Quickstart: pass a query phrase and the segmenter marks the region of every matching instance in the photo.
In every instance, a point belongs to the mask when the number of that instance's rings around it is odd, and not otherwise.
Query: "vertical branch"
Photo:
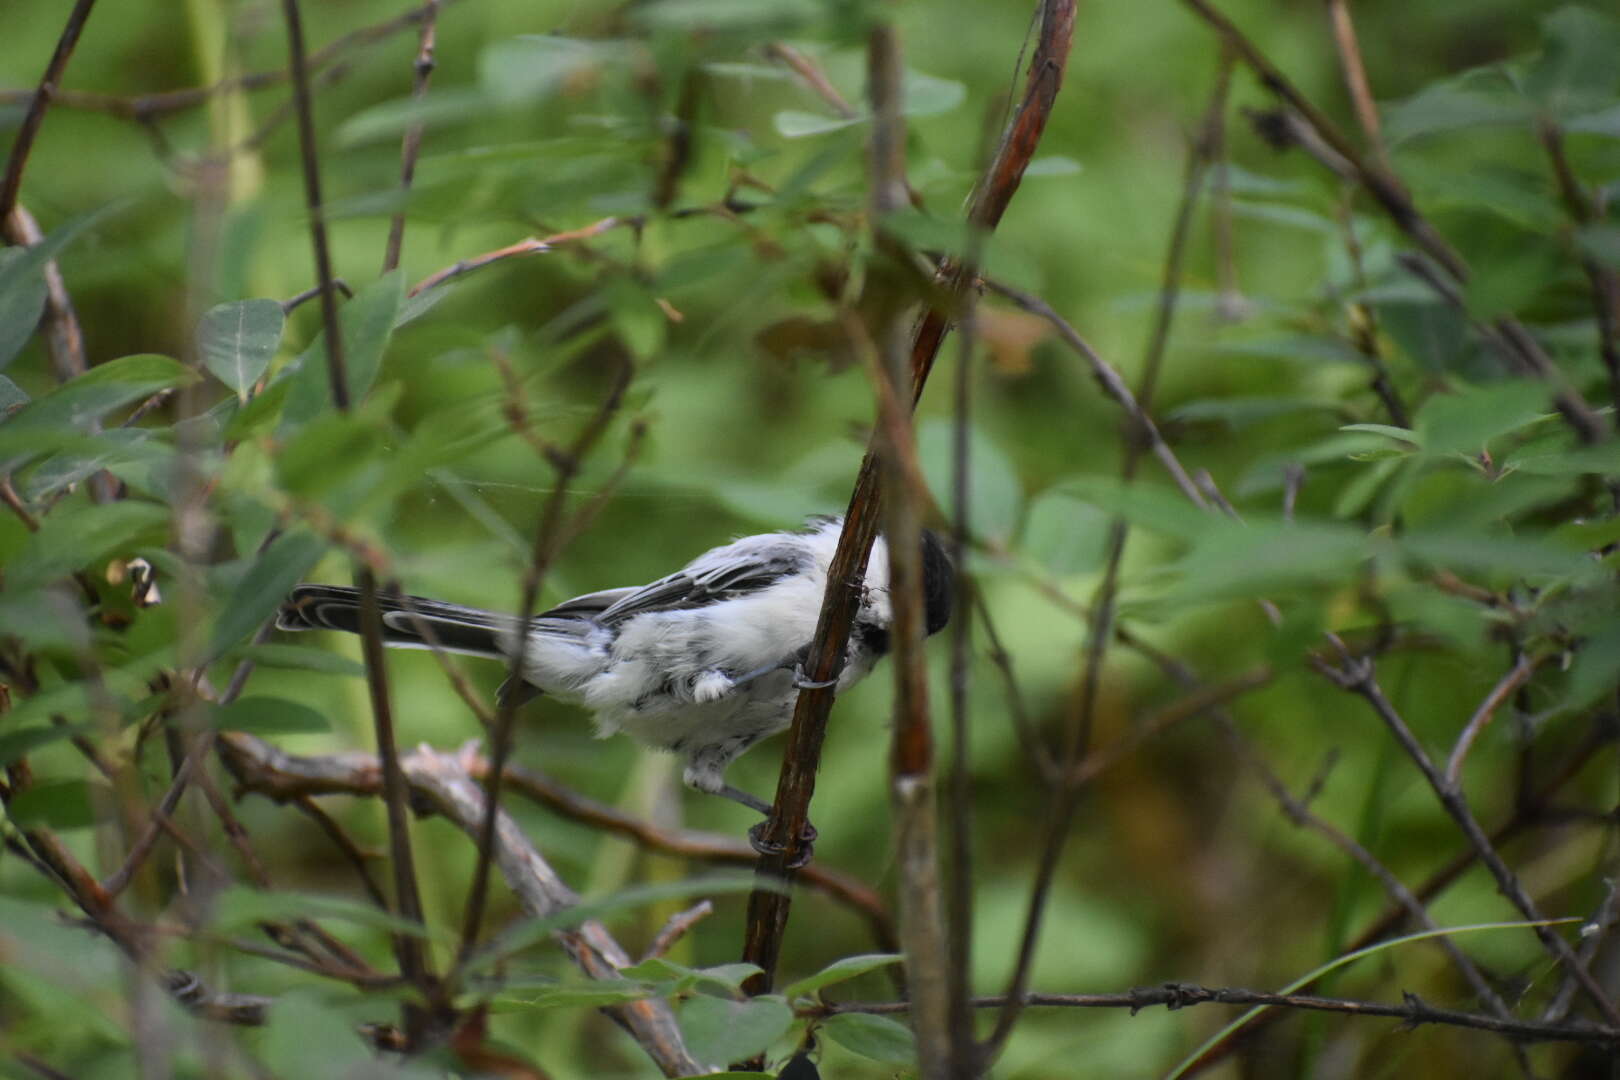
[[[1075,0],[1041,0],[1039,42],[1030,70],[1023,101],[973,194],[967,218],[974,227],[989,232],[998,224],[1038,146],[1066,70],[1075,16]],[[804,668],[809,681],[828,681],[841,669],[869,553],[876,534],[879,491],[875,446],[870,446],[857,476],[840,540],[829,567],[828,584]],[[790,885],[794,875],[793,862],[798,859],[833,696],[830,688],[802,690],[797,700],[772,814],[767,820],[760,840],[773,853],[762,855],[756,866],[757,876]],[[744,985],[750,993],[765,993],[771,985],[791,904],[788,889],[761,888],[750,894],[743,957],[763,970]],[[922,316],[912,335],[910,376],[913,403],[920,394],[949,327],[950,312],[935,307]],[[941,270],[949,303],[956,304],[972,283],[974,268],[948,263]]]
[[[58,89],[59,82],[96,0],[77,0],[69,16],[18,130],[0,185],[0,223],[9,219],[19,197],[22,175],[45,114]]]
[[[422,9],[418,52],[414,63],[413,102],[420,103],[425,97],[435,64],[436,20],[441,0],[429,0]],[[407,129],[402,140],[400,192],[402,199],[410,194],[424,129],[424,123],[418,118]],[[391,221],[382,272],[386,274],[399,266],[406,220],[406,208],[402,205]]]
[[[1620,429],[1620,274],[1597,259],[1586,255],[1580,262],[1591,286],[1598,333],[1599,352],[1608,376],[1612,403],[1616,409],[1612,422]],[[1554,123],[1548,120],[1540,125],[1539,136],[1548,157],[1568,214],[1577,225],[1584,226],[1596,220],[1598,216],[1590,197],[1573,171],[1564,148],[1563,131]]]
[[[895,712],[890,764],[890,793],[895,822],[901,927],[921,1076],[932,1079],[972,1074],[972,1038],[967,1038],[963,1060],[954,1060],[950,1016],[950,965],[940,901],[933,734],[927,687],[920,519],[917,492],[908,479],[907,459],[916,453],[910,414],[902,405],[910,374],[902,296],[896,296],[877,330],[882,371],[892,392],[880,395],[879,410],[892,413],[879,426],[880,474],[887,496],[882,502],[888,564],[895,683]],[[879,257],[904,258],[905,250],[886,235],[886,219],[906,205],[905,142],[901,79],[903,68],[899,38],[892,23],[882,22],[872,28],[868,41],[868,91],[873,117],[870,151],[870,221]]]
[[[397,912],[407,921],[424,924],[409,832],[408,788],[400,763],[387,680],[377,582],[371,568],[362,566],[357,574],[360,595],[362,647],[382,775]],[[402,975],[429,995],[432,981],[422,937],[404,932],[394,937]]]
[[[362,649],[383,781],[397,913],[410,922],[424,923],[409,831],[408,789],[401,768],[393,720],[383,643],[377,581],[371,567],[360,565],[355,573],[360,594],[360,622]],[[313,113],[298,0],[282,0],[289,41],[290,66],[300,139],[301,160],[324,330],[325,347],[334,406],[345,413],[351,405],[321,193]],[[402,932],[395,935],[394,944],[402,975],[433,1004],[439,995],[421,936]],[[419,1025],[417,1014],[407,1009],[407,1024],[415,1043]]]
[[[320,298],[327,362],[333,401],[340,411],[348,411],[350,402],[345,360],[338,316],[321,190],[313,112],[302,27],[297,0],[283,0],[283,9],[288,32],[290,64],[299,133],[303,178]]]

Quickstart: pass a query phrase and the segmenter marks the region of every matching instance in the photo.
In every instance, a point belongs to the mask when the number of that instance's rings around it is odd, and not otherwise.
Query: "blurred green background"
[[[576,507],[607,483],[635,420],[647,423],[646,445],[594,524],[547,578],[543,601],[656,577],[714,544],[843,508],[873,412],[866,374],[805,328],[832,317],[815,272],[844,258],[864,199],[860,123],[802,135],[805,114],[830,120],[826,105],[761,53],[771,39],[796,42],[858,103],[863,59],[851,5],[461,1],[444,5],[402,265],[407,283],[477,253],[613,215],[648,214],[646,226],[470,274],[394,337],[380,374],[401,433],[457,409],[498,422],[497,351],[521,373],[540,430],[572,433],[625,364],[635,365],[629,403],[571,493]],[[1271,989],[1333,956],[1386,904],[1379,888],[1329,845],[1292,827],[1205,720],[1178,725],[1103,775],[1086,799],[1058,876],[1032,985],[1041,991],[1106,992],[1171,980]],[[294,124],[273,122],[288,93],[280,84],[138,123],[87,109],[54,107],[30,162],[21,199],[48,229],[90,209],[118,206],[61,258],[93,363],[144,351],[189,359],[194,318],[217,301],[296,295],[313,284]],[[1195,216],[1183,295],[1154,409],[1188,467],[1207,469],[1243,513],[1277,513],[1276,462],[1356,421],[1388,423],[1345,336],[1341,185],[1305,155],[1269,150],[1241,116],[1271,99],[1240,69],[1227,126],[1241,320],[1218,318],[1219,279],[1208,203]],[[1192,135],[1217,78],[1216,40],[1181,4],[1084,4],[1067,79],[1036,164],[990,245],[989,272],[1046,299],[1131,380],[1138,376]],[[1065,481],[1118,473],[1120,416],[1075,357],[1031,318],[989,301],[974,370],[976,573],[1033,717],[1051,728],[1074,699],[1085,627],[1053,594],[1083,604],[1097,579],[1107,513],[1064,492]],[[1276,678],[1233,706],[1240,725],[1297,793],[1337,755],[1314,807],[1414,882],[1459,848],[1457,835],[1369,712],[1299,662],[1318,625],[1353,628],[1372,622],[1351,568],[1288,611],[1301,621],[1274,633],[1250,594],[1199,600],[1167,590],[1159,573],[1177,545],[1139,532],[1127,558],[1122,613],[1131,628],[1216,681],[1274,662]],[[386,551],[408,592],[509,609],[550,474],[512,437],[433,468],[407,491],[347,523]],[[1557,231],[1536,215],[1555,195],[1527,132],[1488,130],[1397,143],[1392,162],[1450,238],[1501,282],[1499,305],[1559,324],[1581,316],[1569,266],[1532,278]],[[927,216],[953,223],[1018,72],[1030,5],[912,0],[892,6],[914,82],[907,165]],[[337,273],[358,289],[376,278],[395,195],[415,32],[351,47],[320,82],[315,106]],[[286,63],[279,5],[258,0],[146,1],[98,7],[64,80],[69,90],[141,96]],[[977,633],[972,689],[977,991],[1000,992],[1016,950],[1047,798],[1018,749],[1000,679]],[[1353,7],[1375,97],[1395,103],[1460,70],[1534,54],[1553,4],[1515,0],[1371,0]],[[1513,1075],[1506,1044],[1474,1034],[1297,1015],[1221,1076]],[[752,815],[680,789],[677,763],[617,739],[594,742],[584,713],[542,700],[522,714],[517,758],[599,798],[668,823],[740,834]],[[1002,1078],[1158,1076],[1230,1017],[1209,1007],[1179,1012],[1031,1011],[995,1071]],[[888,669],[838,702],[814,807],[820,861],[892,887],[886,776]],[[1506,667],[1470,612],[1445,648],[1386,662],[1383,685],[1423,735],[1443,747]],[[1343,129],[1354,130],[1322,3],[1231,0],[1224,9]],[[499,1014],[493,1030],[560,1076],[653,1076],[634,1047],[594,1012]],[[566,880],[588,896],[691,869],[514,800],[509,807]],[[1586,914],[1599,898],[1606,832],[1541,833],[1512,857],[1553,914]],[[312,823],[251,797],[240,811],[285,886],[347,894],[351,875]],[[478,730],[428,654],[390,656],[402,745],[457,746]],[[299,753],[370,747],[364,681],[262,669],[253,690],[306,702],[334,719],[332,733],[277,740]],[[1467,990],[1432,949],[1412,944],[1351,969],[1325,992],[1472,1007]],[[795,904],[782,971],[788,979],[873,947],[857,917],[810,892]],[[732,219],[664,214],[650,200],[683,85],[696,97],[693,153],[671,207],[713,206],[745,172],[738,200],[772,204]],[[1133,653],[1109,658],[1096,740],[1117,739],[1181,693]],[[454,827],[432,818],[414,826],[431,920],[456,926],[474,859]],[[31,87],[55,43],[66,4],[10,0],[0,88]],[[1517,745],[1501,720],[1473,754],[1470,795],[1487,824],[1510,812]],[[935,491],[947,491],[952,343],[919,407],[920,446]],[[1466,946],[1516,986],[1557,979],[1530,933],[1474,934]],[[674,954],[685,964],[724,964],[740,955],[743,898],[728,895]],[[304,12],[312,50],[399,14],[399,3],[332,0]],[[1365,518],[1345,501],[1358,467],[1340,458],[1308,472],[1300,514]],[[1433,906],[1441,925],[1513,917],[1478,869]],[[1372,279],[1389,282],[1396,240],[1365,199],[1354,204]],[[125,1059],[90,1036],[58,1041],[78,1076],[120,1075]],[[744,790],[772,791],[782,740],[771,740],[731,768]],[[235,987],[269,993],[303,982],[294,972],[232,958]],[[1390,364],[1412,402],[1446,377],[1398,348]],[[1594,183],[1620,176],[1613,142],[1595,138],[1574,148]],[[335,799],[344,821],[381,851],[381,805]],[[52,384],[37,340],[8,371],[31,394]],[[828,1043],[823,1076],[896,1075]],[[677,904],[614,921],[634,952]],[[0,861],[0,889],[38,900],[51,894],[15,862]],[[291,318],[282,353],[296,356],[319,329],[315,303]],[[1583,731],[1554,724],[1539,733],[1537,760],[1552,760]],[[935,705],[944,708],[946,643],[930,645]],[[206,150],[237,144],[223,175],[198,172]],[[245,445],[236,466],[250,477],[274,450]],[[349,560],[332,554],[312,577],[346,582]],[[1595,776],[1571,798],[1613,799],[1613,782]],[[874,974],[847,992],[876,999],[891,989]],[[502,672],[468,663],[477,685],[491,691]],[[1563,1070],[1575,1055],[1555,1048],[1536,1059]],[[517,911],[497,887],[494,924]],[[1481,206],[1525,208],[1516,223]],[[0,109],[0,140],[21,115]]]

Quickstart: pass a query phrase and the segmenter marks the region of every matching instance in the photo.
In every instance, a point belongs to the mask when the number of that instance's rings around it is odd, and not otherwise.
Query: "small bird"
[[[696,789],[731,799],[769,816],[771,805],[724,782],[725,767],[756,742],[789,726],[799,689],[812,685],[803,673],[843,521],[836,517],[817,517],[801,530],[746,536],[701,554],[680,570],[647,585],[604,590],[575,597],[530,619],[526,645],[521,645],[516,617],[417,597],[379,595],[384,643],[394,647],[430,648],[509,661],[521,648],[525,653],[517,679],[502,685],[499,698],[521,703],[543,692],[593,711],[598,738],[622,731],[642,744],[684,756],[684,781]],[[841,693],[863,678],[889,649],[892,620],[886,547],[881,536],[874,545],[837,688]],[[345,587],[304,583],[295,588],[277,616],[278,629],[360,631],[359,591]],[[937,535],[924,529],[921,550],[927,634],[945,627],[953,607],[952,565]]]

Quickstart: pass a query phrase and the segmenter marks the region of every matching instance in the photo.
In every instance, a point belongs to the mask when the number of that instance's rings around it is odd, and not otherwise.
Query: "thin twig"
[[[4,173],[0,178],[0,222],[8,221],[17,205],[23,173],[46,112],[57,92],[61,78],[96,0],[76,0],[16,134]]]
[[[855,119],[860,114],[832,84],[820,67],[811,59],[799,50],[783,42],[771,42],[765,48],[765,55],[789,68],[842,119]]]
[[[425,98],[435,64],[436,24],[439,0],[430,0],[424,5],[419,34],[419,47],[413,67],[412,101],[419,103]],[[402,140],[400,189],[402,198],[408,196],[412,186],[424,129],[424,122],[418,117],[407,129]],[[395,269],[400,263],[407,210],[402,206],[392,218],[382,270],[385,274]]]
[[[43,275],[46,286],[46,304],[43,324],[47,349],[58,380],[64,382],[88,370],[82,331],[57,260],[51,258],[43,266]],[[44,235],[36,220],[21,203],[17,203],[8,218],[0,218],[6,242],[20,246],[31,246],[43,241]]]
[[[649,959],[663,956],[699,922],[714,912],[713,902],[706,899],[691,907],[672,915],[654,938],[643,959]]]
[[[1085,359],[1102,388],[1125,412],[1145,443],[1186,498],[1201,509],[1209,509],[1207,502],[1196,484],[1165,441],[1157,426],[1119,373],[1100,356],[1079,333],[1042,298],[997,281],[986,279],[982,282],[987,289],[1006,298],[1022,309],[1045,319],[1055,327],[1065,342]]]
[[[1159,987],[1147,987],[1116,994],[1065,994],[1031,993],[1022,1002],[1031,1007],[1140,1009],[1159,1005],[1173,1010],[1201,1004],[1241,1005],[1331,1012],[1398,1019],[1407,1027],[1432,1024],[1493,1032],[1512,1039],[1535,1041],[1557,1041],[1611,1045],[1620,1041],[1620,1027],[1579,1024],[1556,1025],[1500,1018],[1432,1007],[1416,995],[1408,992],[1400,1005],[1298,994],[1271,993],[1237,988],[1215,988],[1175,982]],[[851,1002],[807,1008],[804,1015],[816,1016],[845,1013],[902,1014],[909,1011],[910,1003],[902,1001],[877,1003]],[[975,1008],[1004,1008],[1011,1002],[1004,996],[987,996],[971,999]]]
[[[1359,124],[1373,160],[1381,166],[1388,166],[1377,109],[1366,73],[1349,6],[1349,0],[1327,0],[1333,39],[1347,90]]]
[[[279,68],[224,79],[210,86],[186,88],[130,97],[82,91],[56,90],[53,96],[55,107],[98,112],[147,124],[161,116],[203,105],[217,96],[238,91],[255,91],[278,85],[288,80],[289,69]],[[337,38],[309,56],[307,67],[312,76],[335,64],[350,50],[378,43],[418,23],[424,18],[429,5],[424,5],[370,26],[363,27]],[[34,90],[0,90],[0,105],[30,105],[39,96]],[[431,6],[441,7],[455,0],[431,0]]]
[[[1336,684],[1363,697],[1384,722],[1400,746],[1428,782],[1447,813],[1460,828],[1497,883],[1498,888],[1526,919],[1538,924],[1533,930],[1546,948],[1574,977],[1607,1022],[1620,1027],[1620,1011],[1563,938],[1543,924],[1545,919],[1512,870],[1507,866],[1469,809],[1462,791],[1448,784],[1405,721],[1389,702],[1376,679],[1372,659],[1351,657],[1341,646],[1343,667],[1335,667],[1313,658],[1315,668]]]
[[[444,284],[449,281],[497,262],[513,258],[549,252],[568,243],[593,238],[619,226],[636,224],[637,218],[608,217],[581,228],[558,233],[542,238],[529,238],[504,247],[459,261],[426,277],[411,288],[408,295],[413,297]]]
[[[1527,682],[1535,670],[1536,664],[1528,655],[1521,653],[1512,668],[1501,679],[1482,702],[1461,733],[1448,759],[1445,774],[1445,783],[1454,791],[1461,784],[1461,772],[1467,755],[1479,735],[1489,723],[1498,707]]]

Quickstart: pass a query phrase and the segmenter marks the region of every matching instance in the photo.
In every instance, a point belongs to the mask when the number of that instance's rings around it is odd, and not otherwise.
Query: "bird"
[[[608,589],[577,596],[530,618],[525,637],[515,616],[413,596],[379,594],[383,644],[396,648],[430,648],[511,662],[521,648],[524,658],[496,695],[503,704],[520,705],[542,693],[592,711],[598,738],[622,732],[642,744],[684,758],[683,780],[694,789],[733,800],[769,817],[770,804],[725,782],[725,768],[755,743],[789,727],[799,689],[835,684],[840,694],[865,677],[889,650],[893,620],[885,539],[875,540],[843,664],[833,683],[811,683],[804,670],[844,519],[818,515],[800,529],[745,536],[702,553],[677,571],[645,585]],[[276,616],[279,630],[361,632],[359,591],[351,587],[302,583],[294,588]],[[930,636],[948,624],[953,608],[953,565],[938,535],[925,529],[920,537],[925,629]],[[758,826],[750,835],[762,847]]]

